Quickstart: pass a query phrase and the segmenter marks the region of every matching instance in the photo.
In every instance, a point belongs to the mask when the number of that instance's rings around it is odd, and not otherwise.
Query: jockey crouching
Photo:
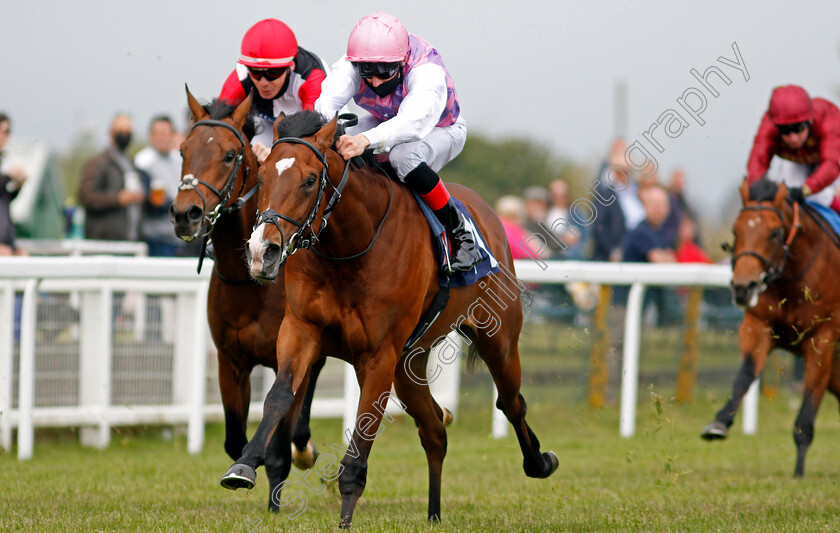
[[[281,113],[290,114],[305,110],[311,110],[320,93],[321,85],[325,77],[325,70],[319,57],[299,46],[294,33],[285,23],[276,19],[265,19],[254,24],[245,34],[241,43],[241,51],[237,67],[226,79],[219,98],[232,105],[237,106],[254,90],[251,108],[257,125],[257,133],[252,140],[252,147],[259,163],[263,163],[270,151],[273,139],[273,123]]]
[[[370,147],[374,153],[386,153],[399,178],[423,199],[446,229],[451,246],[450,267],[453,271],[468,271],[481,261],[481,256],[470,233],[437,172],[460,153],[466,141],[466,123],[460,115],[459,101],[453,83],[438,52],[424,40],[408,33],[402,23],[391,15],[377,12],[363,18],[357,23],[349,38],[346,55],[335,64],[323,83],[320,96],[314,108],[329,119],[352,99],[371,116],[361,118],[359,125],[340,137],[336,146],[338,153],[346,160],[360,155]]]
[[[802,202],[806,198],[813,202],[829,207],[840,214],[840,201],[835,197],[834,184],[840,174],[840,109],[829,101],[821,98],[812,99],[802,87],[791,85],[774,88],[768,110],[764,115],[755,138],[748,165],[747,182],[752,183],[764,176],[774,155],[793,163],[782,179],[789,188],[789,196],[793,201]]]

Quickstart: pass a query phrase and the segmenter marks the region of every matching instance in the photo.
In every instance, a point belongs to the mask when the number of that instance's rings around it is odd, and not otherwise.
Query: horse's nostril
[[[195,223],[201,221],[204,214],[202,209],[197,206],[192,206],[187,212],[187,217],[191,223]]]
[[[266,251],[264,253],[264,261],[267,263],[271,263],[276,260],[279,256],[281,250],[280,246],[274,243],[270,243],[267,247]]]

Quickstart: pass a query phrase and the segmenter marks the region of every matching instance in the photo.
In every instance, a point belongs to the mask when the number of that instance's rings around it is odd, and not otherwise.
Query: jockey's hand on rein
[[[802,188],[798,187],[791,187],[788,191],[788,197],[794,202],[799,203],[803,203],[805,199],[805,195],[803,192]]]

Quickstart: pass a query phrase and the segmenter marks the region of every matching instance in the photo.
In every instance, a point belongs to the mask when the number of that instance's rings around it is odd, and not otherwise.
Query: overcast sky
[[[14,135],[43,138],[53,150],[65,150],[76,131],[85,126],[95,127],[103,144],[110,117],[118,110],[127,110],[135,119],[135,134],[145,136],[149,117],[160,112],[171,113],[182,126],[185,82],[200,99],[216,96],[237,59],[241,37],[252,23],[267,17],[281,18],[295,31],[300,44],[331,64],[343,54],[350,30],[360,17],[383,8],[401,19],[409,31],[425,38],[440,51],[455,82],[469,130],[496,137],[527,136],[544,143],[558,154],[593,165],[603,156],[615,131],[615,87],[620,81],[627,84],[627,138],[651,150],[666,178],[677,165],[687,169],[690,196],[711,218],[733,194],[744,170],[750,144],[774,85],[798,83],[812,94],[836,101],[840,82],[840,3],[835,0],[796,3],[778,1],[727,2],[623,1],[418,1],[320,0],[301,2],[203,0],[199,2],[148,0],[141,1],[97,0],[75,2],[3,0],[0,4],[0,62],[3,74],[0,86],[0,108],[13,115]],[[660,142],[661,154],[642,135],[669,108],[677,112],[689,123],[676,139],[665,136],[661,127],[651,135]],[[698,88],[707,100],[701,126],[676,101],[690,88]],[[732,81],[729,86],[714,75],[709,80],[720,95],[715,98],[689,73],[693,67],[701,73],[714,64]],[[735,42],[749,76],[717,60],[720,56],[736,62]],[[689,97],[689,105],[700,105],[699,96]]]

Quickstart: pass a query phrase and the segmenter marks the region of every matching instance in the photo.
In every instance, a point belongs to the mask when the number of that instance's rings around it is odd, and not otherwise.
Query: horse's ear
[[[285,113],[281,111],[277,118],[276,119],[273,126],[274,137],[274,141],[277,141],[279,139],[279,135],[278,128],[280,124],[286,117]]]
[[[742,200],[742,205],[746,205],[749,199],[749,185],[747,177],[745,176],[742,181],[740,188],[740,192]]]
[[[333,146],[337,126],[338,116],[338,114],[315,134],[315,145],[323,152]]]
[[[232,120],[236,128],[241,130],[244,124],[251,107],[253,92],[253,88],[248,96],[237,106],[232,115]]]
[[[781,208],[784,204],[788,195],[788,188],[784,182],[780,182],[778,185],[777,191],[773,201],[774,205]]]
[[[204,109],[198,102],[189,90],[188,86],[185,83],[186,95],[187,93],[188,107],[192,114],[194,122],[206,119],[208,116],[207,112]]]

